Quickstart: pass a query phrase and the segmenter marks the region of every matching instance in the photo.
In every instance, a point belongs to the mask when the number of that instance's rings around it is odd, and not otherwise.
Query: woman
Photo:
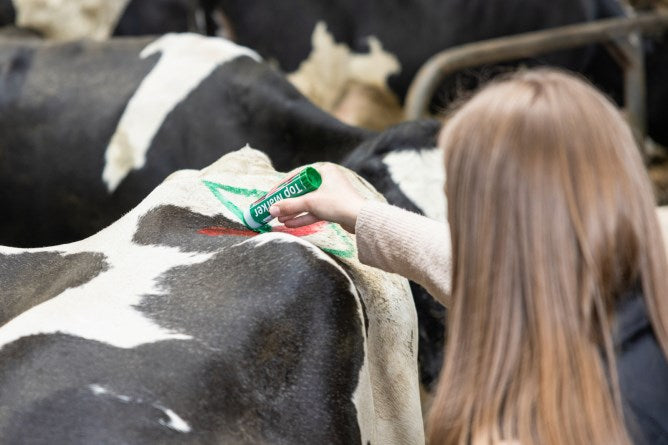
[[[425,285],[450,308],[445,359],[427,429],[429,444],[496,443],[513,440],[523,444],[593,444],[668,443],[668,303],[667,264],[650,185],[630,130],[614,106],[585,82],[566,74],[546,69],[519,73],[485,87],[455,113],[441,131],[439,145],[445,150],[447,207],[452,247],[452,291],[447,278],[448,240],[434,240],[435,223],[387,205],[363,202],[332,167],[326,167],[322,191],[278,203],[271,212],[288,226],[306,225],[322,218],[338,223],[351,232],[356,230],[360,261],[398,273]],[[407,239],[405,230],[425,227],[429,236]]]

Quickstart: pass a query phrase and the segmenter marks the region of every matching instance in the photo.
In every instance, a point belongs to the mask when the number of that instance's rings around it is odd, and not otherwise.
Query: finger
[[[291,198],[285,199],[273,204],[269,209],[270,213],[273,217],[284,215],[296,215],[307,212],[308,210],[305,197],[299,197],[295,198]]]
[[[299,213],[301,214],[295,214],[280,216],[277,218],[280,223],[283,223],[288,220],[292,219],[301,215],[303,215],[303,213]]]
[[[284,222],[285,227],[293,228],[305,226],[321,221],[320,219],[315,216],[311,214],[305,214],[288,220]]]

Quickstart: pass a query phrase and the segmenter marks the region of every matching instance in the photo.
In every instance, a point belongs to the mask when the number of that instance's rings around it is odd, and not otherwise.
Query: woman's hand
[[[355,226],[358,214],[365,200],[354,188],[337,165],[328,163],[316,167],[322,178],[322,183],[318,190],[299,197],[284,199],[272,205],[269,210],[272,216],[277,217],[279,222],[284,223],[286,227],[293,228],[312,224],[319,221],[324,220],[340,224],[348,232],[355,233]]]

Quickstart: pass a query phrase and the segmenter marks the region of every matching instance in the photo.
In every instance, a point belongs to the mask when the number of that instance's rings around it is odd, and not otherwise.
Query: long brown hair
[[[653,328],[664,352],[668,357],[668,315],[665,253],[654,206],[652,189],[631,132],[616,107],[584,81],[559,71],[543,69],[521,72],[486,87],[460,108],[444,127],[439,140],[446,157],[446,190],[453,251],[453,289],[444,366],[429,419],[427,433],[430,445],[491,443],[503,440],[517,440],[522,444],[625,444],[630,442],[623,420],[612,338],[614,303],[635,286],[641,285]]]

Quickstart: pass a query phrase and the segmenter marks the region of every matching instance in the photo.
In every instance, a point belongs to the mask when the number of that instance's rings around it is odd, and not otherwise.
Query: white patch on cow
[[[195,34],[168,34],[157,39],[141,51],[140,57],[145,58],[161,52],[160,59],[150,73],[145,77],[128,103],[106,150],[105,157],[105,166],[102,177],[110,192],[114,191],[131,170],[143,167],[150,144],[168,114],[220,65],[241,56],[248,56],[258,61],[261,57],[253,51],[220,38],[210,38]]]
[[[39,32],[47,39],[66,40],[89,38],[96,40],[104,40],[110,36],[129,0],[12,0],[16,13],[16,26],[32,29]]]
[[[172,410],[158,405],[153,405],[157,408],[162,410],[168,417],[169,421],[166,422],[160,418],[159,423],[165,426],[180,432],[185,433],[189,433],[191,430],[191,428],[187,422],[186,422]]]
[[[130,241],[141,213],[136,208],[122,220],[124,224],[116,224],[111,228],[83,241],[64,246],[39,250],[65,250],[76,251],[80,245],[85,245],[85,250],[103,252],[110,269],[101,273],[90,281],[78,287],[67,289],[59,295],[38,305],[7,322],[0,330],[0,347],[25,336],[43,334],[62,333],[102,342],[121,348],[131,348],[143,344],[166,340],[189,340],[191,336],[165,329],[149,318],[137,308],[144,295],[160,295],[165,291],[158,287],[158,280],[163,273],[176,266],[196,264],[208,260],[213,254],[194,254],[171,247],[138,245]]]
[[[192,430],[188,423],[184,420],[172,410],[156,403],[149,404],[164,413],[168,418],[167,422],[163,419],[158,419],[158,423],[167,427],[183,433],[188,433]],[[126,403],[132,403],[143,404],[148,403],[141,398],[133,398],[129,396],[116,394],[112,391],[97,384],[90,384],[89,389],[97,396],[104,396],[111,397]]]
[[[303,94],[319,107],[330,112],[334,110],[337,104],[344,95],[351,84],[361,84],[382,91],[386,94],[393,96],[387,85],[387,79],[392,75],[400,71],[400,63],[394,55],[384,50],[379,40],[373,36],[368,38],[370,52],[366,54],[354,54],[346,44],[336,43],[332,34],[328,32],[325,22],[321,21],[315,25],[311,41],[313,49],[308,58],[300,64],[299,69],[288,76],[288,80]]]
[[[97,395],[104,394],[108,394],[106,393],[110,392],[103,387],[99,385],[95,384],[92,384],[88,386],[94,394]]]
[[[443,151],[439,148],[425,148],[417,150],[410,149],[394,151],[386,155],[383,159],[392,179],[406,196],[429,218],[445,223],[447,219],[446,201],[444,192],[445,174]]]
[[[133,400],[130,396],[120,395],[113,392],[99,385],[95,384],[92,384],[88,386],[95,395],[106,395],[117,399],[125,403],[129,403]]]

